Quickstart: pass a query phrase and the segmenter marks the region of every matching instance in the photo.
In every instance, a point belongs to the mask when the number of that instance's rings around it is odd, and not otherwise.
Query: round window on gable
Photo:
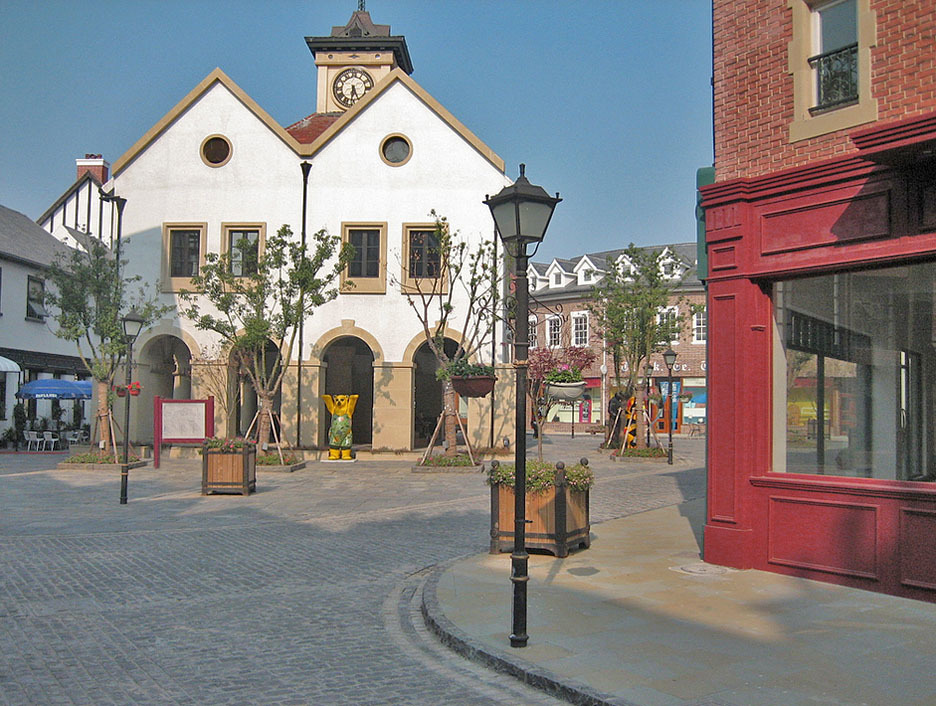
[[[211,135],[203,141],[200,152],[202,159],[206,165],[213,167],[219,167],[224,165],[230,160],[232,153],[232,146],[228,139],[220,135]]]
[[[407,138],[400,134],[391,134],[382,141],[380,149],[380,156],[385,163],[391,166],[401,166],[408,162],[412,154],[412,148],[411,144]]]

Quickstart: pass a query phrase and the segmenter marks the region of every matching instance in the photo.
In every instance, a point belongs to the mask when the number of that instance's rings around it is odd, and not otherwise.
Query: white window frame
[[[534,315],[528,318],[528,336],[529,348],[532,349],[536,348],[538,344],[537,318]]]
[[[590,336],[588,314],[587,312],[573,312],[571,316],[572,329],[571,333],[572,345],[578,347],[588,347]],[[580,336],[579,323],[584,321],[584,340],[580,341]]]
[[[674,318],[679,316],[679,306],[668,306],[660,309],[660,310],[657,316],[658,324],[662,324],[664,321],[664,317],[669,317],[671,314]],[[672,345],[678,345],[680,341],[680,332],[677,326],[673,339],[668,342]]]
[[[557,316],[552,316],[546,319],[547,324],[546,329],[546,339],[547,347],[552,348],[557,348],[561,347],[561,318]]]
[[[693,314],[693,335],[692,344],[705,344],[707,341],[707,308]],[[700,330],[702,335],[699,336]]]

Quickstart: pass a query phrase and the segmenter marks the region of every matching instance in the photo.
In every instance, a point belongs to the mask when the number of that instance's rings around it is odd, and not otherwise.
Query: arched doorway
[[[229,389],[231,390],[233,400],[231,420],[237,435],[246,436],[249,429],[251,438],[256,438],[259,423],[256,419],[260,406],[257,393],[236,351],[231,351],[228,358]],[[280,435],[281,404],[282,392],[279,388],[274,395],[273,404],[274,428],[277,436]],[[272,372],[278,350],[275,344],[268,340],[264,352],[267,374]]]
[[[183,339],[171,334],[161,334],[153,337],[145,343],[135,361],[136,370],[132,376],[132,380],[139,380],[143,387],[136,409],[137,429],[131,428],[131,437],[141,440],[151,440],[153,433],[153,400],[155,396],[171,399],[190,399],[192,394],[192,353]]]
[[[439,366],[437,358],[427,343],[423,343],[416,351],[413,358],[414,368],[413,378],[414,386],[414,448],[423,448],[427,446],[443,409],[443,382],[437,379],[436,372]],[[453,356],[457,349],[456,341],[446,338],[444,344],[446,355]]]
[[[343,336],[334,340],[327,345],[321,358],[325,366],[323,394],[358,394],[358,399],[352,419],[352,435],[354,445],[371,444],[373,439],[374,371],[373,365],[375,358],[373,352],[366,342],[355,336]],[[321,443],[325,445],[331,417],[322,405],[323,418]]]

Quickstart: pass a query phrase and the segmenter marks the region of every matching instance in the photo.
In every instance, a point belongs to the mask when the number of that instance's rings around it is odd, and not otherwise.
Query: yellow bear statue
[[[351,450],[352,442],[352,425],[351,420],[359,395],[332,395],[324,394],[322,398],[332,418],[328,436],[329,448],[328,460],[352,460]]]

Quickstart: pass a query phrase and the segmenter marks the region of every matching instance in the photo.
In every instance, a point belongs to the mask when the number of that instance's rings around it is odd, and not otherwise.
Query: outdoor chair
[[[76,444],[81,441],[82,433],[80,430],[72,430],[65,433],[65,439],[69,445]]]
[[[49,431],[43,431],[43,448],[49,446],[54,452],[56,444],[60,441],[59,436]]]
[[[40,445],[44,444],[44,440],[39,437],[38,432],[34,431],[29,431],[25,432],[27,443],[27,451],[32,450],[33,444],[35,444],[35,450],[40,450]]]

